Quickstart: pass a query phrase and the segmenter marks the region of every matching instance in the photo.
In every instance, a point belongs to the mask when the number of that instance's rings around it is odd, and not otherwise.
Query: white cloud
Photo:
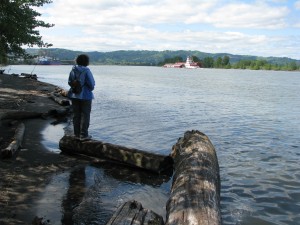
[[[236,3],[234,4],[230,4],[222,7],[213,12],[208,20],[217,27],[227,28],[225,27],[234,28],[243,28],[266,29],[276,29],[286,27],[285,18],[289,11],[287,7],[272,7],[263,3],[248,4],[242,3]]]
[[[297,10],[300,10],[300,1],[296,1],[294,5]]]
[[[188,0],[184,1],[174,0],[150,1],[102,1],[94,0],[83,2],[84,1],[68,0],[54,0],[53,7],[49,7],[43,12],[49,15],[48,21],[54,21],[55,24],[64,26],[67,25],[86,25],[87,23],[99,25],[104,24],[142,24],[146,25],[167,23],[169,24],[194,20],[195,16],[200,15],[207,15],[207,12],[216,4],[216,0],[208,1],[198,1]],[[199,23],[199,19],[194,21]]]
[[[287,7],[272,7],[263,3],[248,4],[242,3],[235,3],[223,5],[218,3],[223,1],[195,1],[191,0],[181,1],[177,0],[147,1],[117,1],[105,1],[91,0],[86,2],[73,0],[55,0],[53,7],[49,7],[43,12],[49,15],[46,21],[55,23],[58,26],[72,26],[109,25],[138,25],[149,26],[159,24],[176,24],[180,23],[193,24],[211,24],[217,27],[244,28],[275,29],[286,26],[284,19],[289,11]]]
[[[286,33],[274,32],[287,26],[287,20],[290,10],[283,2],[271,5],[270,1],[259,1],[252,3],[242,3],[233,0],[231,4],[218,0],[205,1],[193,0],[163,0],[159,1],[143,0],[100,0],[90,0],[85,2],[77,0],[55,0],[52,4],[41,9],[44,15],[42,19],[48,22],[56,24],[54,28],[40,30],[45,41],[53,43],[55,47],[77,50],[90,50],[103,51],[126,50],[176,50],[180,49],[197,50],[207,52],[225,52],[237,54],[251,54],[267,56],[277,54],[278,57],[281,51],[283,55],[299,55],[299,49],[285,48],[278,49],[280,43],[277,38],[281,37],[286,44],[292,43],[295,47],[295,42],[284,36]],[[270,29],[269,33],[264,30]]]

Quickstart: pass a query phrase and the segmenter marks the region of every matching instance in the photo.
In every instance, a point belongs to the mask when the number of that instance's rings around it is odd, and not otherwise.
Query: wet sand
[[[43,192],[45,187],[53,175],[72,169],[79,167],[87,163],[83,160],[49,151],[42,143],[43,138],[42,131],[49,126],[54,126],[50,124],[56,119],[49,117],[45,118],[38,118],[22,120],[25,125],[25,132],[21,148],[13,158],[0,160],[0,224],[6,225],[23,224],[31,224],[36,216],[41,218],[44,215],[36,215],[34,204],[39,197]],[[14,134],[14,125],[10,125],[11,120],[1,120],[1,118],[4,114],[13,110],[46,113],[54,109],[64,109],[65,106],[61,106],[49,98],[49,93],[55,90],[56,86],[31,79],[8,75],[0,74],[0,144],[1,149],[6,148],[11,141]],[[59,125],[57,129],[63,129]]]

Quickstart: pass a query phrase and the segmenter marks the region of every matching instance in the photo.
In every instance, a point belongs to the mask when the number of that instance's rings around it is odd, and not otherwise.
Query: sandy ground
[[[49,151],[41,144],[42,138],[41,131],[51,124],[55,119],[50,117],[45,118],[40,118],[21,120],[25,125],[25,132],[21,148],[13,158],[5,159],[0,159],[0,224],[6,225],[23,224],[46,224],[45,221],[32,223],[36,215],[31,210],[34,202],[39,196],[52,175],[56,174],[74,167],[82,165],[84,161],[71,157]],[[31,79],[7,75],[0,74],[0,149],[6,148],[11,141],[14,134],[16,125],[11,125],[11,120],[1,120],[1,117],[6,113],[12,110],[37,112],[46,113],[53,109],[63,109],[67,106],[61,106],[49,98],[49,93],[55,90],[55,86]]]

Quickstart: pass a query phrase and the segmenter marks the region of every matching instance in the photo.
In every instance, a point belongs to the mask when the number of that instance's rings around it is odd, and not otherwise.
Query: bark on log
[[[58,95],[59,94],[64,97],[68,97],[68,91],[59,87],[56,87],[55,91]]]
[[[66,107],[62,110],[49,110],[47,116],[50,116],[56,118],[56,120],[50,123],[53,125],[56,125],[60,123],[64,123],[68,122],[68,119],[72,112],[71,113],[71,109],[70,107]]]
[[[69,154],[81,154],[96,157],[103,158],[107,158],[129,166],[137,167],[157,173],[161,173],[168,170],[168,169],[172,168],[173,161],[171,157],[163,155],[152,153],[147,152],[135,149],[103,142],[94,140],[85,141],[81,141],[71,136],[65,136],[59,141],[59,146],[62,152]]]
[[[50,98],[52,99],[59,104],[63,106],[67,106],[71,105],[70,102],[70,100],[65,97],[61,96],[62,95],[55,93],[57,92],[53,92],[51,93],[50,94]]]
[[[9,110],[2,112],[0,112],[0,123],[1,121],[1,120],[10,119],[20,120],[25,119],[41,118],[45,119],[48,116],[52,117],[59,118],[59,119],[68,117],[71,113],[71,109],[70,107],[66,107],[66,108],[59,110],[61,109],[56,109],[50,110],[46,113],[27,111]]]
[[[35,74],[21,73],[21,77],[22,76],[25,78],[37,80],[37,75]]]
[[[164,222],[162,217],[154,212],[150,210],[145,209],[144,210],[140,202],[135,201],[128,201],[130,202],[126,202],[121,206],[118,209],[111,218],[106,224],[107,225],[122,225],[126,224],[139,225],[164,225]]]
[[[187,131],[184,135],[184,137],[179,139],[177,143],[173,147],[172,152],[172,156],[174,160],[174,174],[170,197],[167,203],[167,218],[166,225],[217,225],[221,224],[220,201],[220,185],[219,166],[217,156],[214,147],[206,135],[198,131]]]
[[[35,112],[25,111],[11,110],[2,114],[0,120],[9,119],[17,119],[15,120],[23,119],[38,118],[42,116],[43,114],[44,113]]]
[[[21,145],[23,138],[25,130],[25,126],[24,123],[20,123],[16,129],[15,134],[12,141],[7,148],[1,150],[1,157],[3,158],[12,157],[19,148]]]

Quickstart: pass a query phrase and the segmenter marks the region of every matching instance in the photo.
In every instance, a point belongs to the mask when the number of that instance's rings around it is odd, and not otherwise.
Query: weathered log
[[[198,131],[186,131],[184,137],[179,139],[177,143],[173,147],[172,152],[172,156],[174,160],[174,174],[170,197],[167,203],[167,218],[166,225],[217,225],[221,224],[220,201],[220,185],[219,166],[217,156],[213,145],[205,134]]]
[[[35,74],[21,73],[21,77],[22,76],[25,78],[37,80],[37,75]]]
[[[1,150],[1,157],[3,158],[12,157],[19,148],[21,145],[23,138],[25,130],[25,126],[24,123],[20,123],[17,127],[15,133],[14,138],[13,136],[13,141],[11,142],[7,148]]]
[[[71,108],[69,107],[65,107],[62,109],[53,109],[49,110],[47,114],[48,116],[57,117],[65,117],[71,115]]]
[[[5,112],[0,115],[0,120],[9,119],[17,119],[15,120],[23,119],[38,118],[42,116],[44,114],[39,112],[23,111],[14,110],[10,110],[6,112]]]
[[[56,87],[55,90],[56,93],[59,94],[64,97],[68,97],[68,91],[59,87]]]
[[[125,146],[116,145],[95,140],[83,141],[78,140],[74,137],[65,135],[59,142],[59,146],[62,152],[69,154],[81,154],[96,157],[103,158],[107,158],[129,166],[137,167],[157,173],[160,173],[166,171],[170,168],[172,168],[173,161],[171,157],[139,150],[138,149],[123,147]]]
[[[52,99],[59,104],[63,106],[69,106],[70,104],[70,100],[68,98],[64,97],[59,94],[55,92],[51,92],[53,93],[50,93],[50,98]]]
[[[121,205],[111,218],[106,224],[107,225],[122,225],[126,224],[143,225],[164,225],[164,222],[162,217],[154,212],[150,210],[146,209],[144,209],[140,203],[136,201],[127,201],[129,202],[125,202],[122,206]]]
[[[51,109],[46,113],[37,112],[31,111],[27,111],[11,110],[7,110],[3,112],[0,112],[0,120],[11,119],[20,120],[25,119],[40,118],[44,118],[48,116],[57,118],[59,119],[67,117],[71,114],[71,110],[70,107],[67,107],[63,109]]]

